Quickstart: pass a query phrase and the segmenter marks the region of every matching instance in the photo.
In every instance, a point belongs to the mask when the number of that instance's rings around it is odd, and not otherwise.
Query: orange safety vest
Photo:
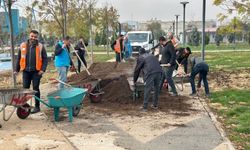
[[[26,66],[26,62],[27,46],[27,42],[26,44],[25,42],[21,44],[20,46],[21,54],[20,65],[20,69],[22,72],[25,68]],[[36,70],[39,71],[42,69],[42,47],[43,45],[39,43],[38,47],[37,45],[36,48]]]
[[[116,40],[116,44],[114,46],[114,51],[118,53],[122,52],[121,51],[120,41],[118,40]]]

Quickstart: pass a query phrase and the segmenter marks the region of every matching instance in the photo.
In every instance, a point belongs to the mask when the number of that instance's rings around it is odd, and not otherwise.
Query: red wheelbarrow
[[[26,119],[30,114],[31,106],[26,102],[28,101],[33,97],[36,92],[36,91],[31,90],[27,89],[21,89],[13,88],[11,89],[1,89],[0,92],[0,104],[2,104],[2,107],[0,108],[0,112],[3,112],[3,119],[4,121],[8,121],[16,110],[16,112],[17,116],[21,119]],[[13,106],[13,109],[9,116],[6,115],[6,110],[7,106]]]

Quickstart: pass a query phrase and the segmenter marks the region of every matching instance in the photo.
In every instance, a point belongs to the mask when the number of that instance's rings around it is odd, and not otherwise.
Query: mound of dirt
[[[108,114],[117,113],[125,115],[138,115],[138,109],[143,103],[143,91],[140,95],[140,99],[139,97],[135,102],[132,97],[133,93],[130,88],[128,83],[127,78],[133,76],[133,72],[135,65],[135,60],[131,60],[124,63],[117,64],[119,65],[114,69],[115,64],[114,62],[94,63],[89,69],[92,75],[89,77],[85,71],[80,73],[80,74],[69,77],[70,84],[77,85],[82,85],[82,83],[86,83],[94,80],[101,79],[100,84],[101,88],[104,93],[102,96],[102,102],[97,104],[91,104],[86,98],[84,102],[85,109],[88,109],[88,112],[96,111]],[[190,114],[193,110],[188,102],[188,97],[181,96],[175,97],[171,97],[168,93],[166,89],[164,89],[159,97],[159,106],[161,111],[176,113],[178,115],[185,116]],[[149,105],[151,105],[152,97],[151,94]]]
[[[92,81],[99,80],[97,79],[105,80],[117,78],[122,75],[131,76],[133,73],[135,62],[134,60],[129,60],[129,61],[121,63],[118,64],[116,68],[115,66],[115,62],[108,62],[96,63],[92,64],[90,68],[88,69],[91,74],[92,75],[88,75],[86,71],[83,71],[78,74],[74,74],[69,77],[68,76],[68,80],[69,84],[75,85]]]

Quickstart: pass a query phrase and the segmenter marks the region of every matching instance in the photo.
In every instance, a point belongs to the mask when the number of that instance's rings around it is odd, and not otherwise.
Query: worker
[[[199,78],[197,86],[197,88],[200,88],[201,86],[201,81],[203,81],[206,95],[208,97],[210,96],[208,83],[207,78],[207,73],[209,72],[209,68],[208,64],[201,59],[202,58],[197,57],[193,57],[190,59],[191,69],[191,73],[189,74],[190,78],[190,82],[192,90],[192,94],[191,92],[190,96],[195,96],[197,94],[195,86],[195,77],[198,73],[199,74]]]
[[[147,111],[149,95],[150,95],[152,89],[154,90],[153,103],[151,107],[154,109],[157,109],[158,107],[159,86],[159,85],[162,73],[162,70],[160,66],[159,62],[155,56],[154,56],[150,53],[146,53],[146,51],[144,48],[140,48],[142,49],[139,49],[139,56],[137,60],[137,63],[134,72],[134,81],[135,85],[142,69],[145,88],[144,86],[144,97],[143,106],[139,108],[144,112],[146,112]]]
[[[183,66],[185,74],[186,72],[187,74],[188,58],[191,53],[192,55],[191,49],[188,47],[184,48],[178,48],[176,52],[176,59],[178,63],[177,68],[176,68],[177,70],[179,65]]]
[[[124,37],[121,33],[118,38],[111,44],[111,48],[115,51],[116,55],[116,61],[114,69],[115,68],[116,68],[118,64],[119,63],[121,62],[123,58],[124,44],[123,40]]]

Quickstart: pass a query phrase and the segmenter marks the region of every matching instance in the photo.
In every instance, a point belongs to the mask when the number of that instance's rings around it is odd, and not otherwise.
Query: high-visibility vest
[[[116,40],[116,45],[115,43],[114,48],[115,52],[120,53],[121,51],[120,40]]]
[[[26,66],[26,62],[27,46],[27,42],[26,44],[25,42],[21,44],[20,46],[21,54],[20,65],[20,69],[22,72],[25,68]],[[36,45],[36,70],[39,71],[42,69],[42,47],[43,45],[39,43],[37,47]]]

